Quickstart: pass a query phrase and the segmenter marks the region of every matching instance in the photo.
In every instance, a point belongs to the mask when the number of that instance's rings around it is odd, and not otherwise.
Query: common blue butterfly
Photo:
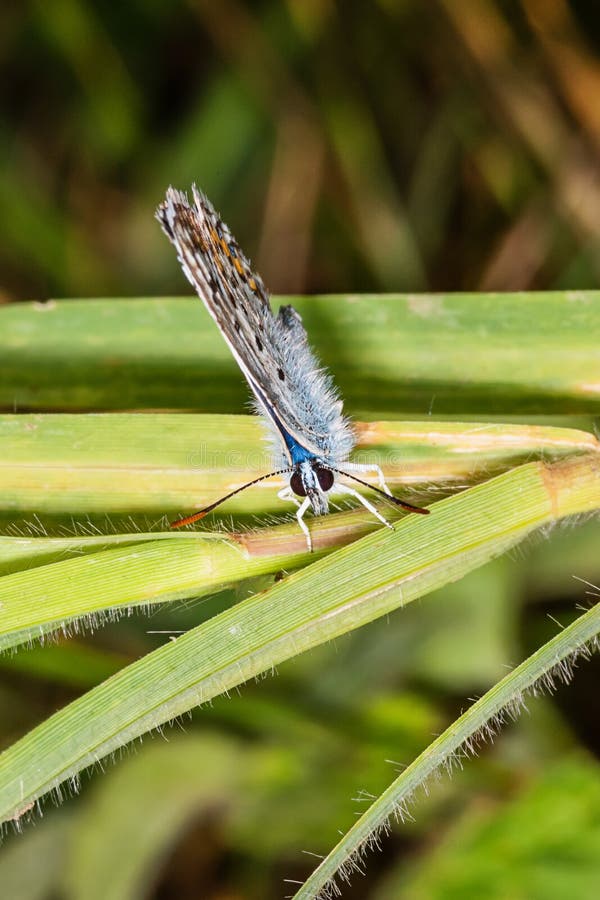
[[[169,187],[165,200],[157,209],[156,215],[165,233],[175,247],[184,273],[213,317],[251,389],[256,411],[268,424],[278,469],[241,486],[198,512],[173,522],[171,527],[179,527],[199,520],[227,499],[257,482],[276,475],[289,474],[289,483],[277,496],[295,503],[297,520],[306,537],[308,549],[312,550],[311,536],[303,517],[310,505],[315,516],[328,513],[328,493],[351,494],[387,527],[393,527],[371,503],[353,488],[340,480],[341,475],[379,493],[389,502],[412,512],[427,514],[428,510],[406,503],[391,494],[379,466],[350,463],[347,458],[356,441],[349,420],[342,414],[342,405],[329,373],[323,370],[310,349],[300,315],[290,305],[281,307],[274,316],[264,285],[207,198],[193,186],[193,206],[184,193]],[[353,473],[370,471],[377,475],[379,487],[368,484]]]

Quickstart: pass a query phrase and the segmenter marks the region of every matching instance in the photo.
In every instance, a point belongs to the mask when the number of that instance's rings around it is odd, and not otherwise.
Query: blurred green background
[[[597,287],[600,276],[600,7],[589,0],[435,0],[208,2],[32,0],[0,10],[0,302],[51,297],[138,296],[189,292],[152,212],[169,183],[185,189],[193,180],[208,193],[273,292],[512,290]],[[397,769],[386,760],[408,763],[465,705],[556,630],[548,614],[568,622],[586,589],[571,576],[598,580],[598,528],[593,522],[498,561],[428,600],[284,666],[276,678],[247,686],[240,697],[220,699],[163,742],[150,739],[106,775],[83,780],[82,793],[0,848],[1,896],[69,900],[136,897],[228,900],[283,897],[316,863],[304,850],[324,854],[370,794],[379,793]],[[580,668],[574,686],[541,701],[461,775],[442,783],[415,809],[416,823],[396,829],[344,897],[413,900],[468,898],[593,900],[600,884],[600,738],[597,661]],[[225,593],[207,602],[108,625],[93,636],[26,651],[0,662],[0,743],[5,746],[83,690],[166,639],[164,633],[193,625],[237,598]]]
[[[0,175],[0,289],[4,300],[59,296],[143,295],[183,290],[183,283],[151,213],[169,183],[184,188],[195,180],[210,196],[274,292],[570,288],[595,286],[600,276],[600,9],[588,0],[460,0],[379,0],[371,3],[327,0],[243,3],[236,0],[175,2],[136,0],[123,4],[77,0],[4,4],[0,14],[1,104]]]

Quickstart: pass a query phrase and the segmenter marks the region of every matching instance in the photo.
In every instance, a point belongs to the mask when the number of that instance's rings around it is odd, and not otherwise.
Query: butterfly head
[[[323,515],[328,512],[329,506],[326,494],[333,486],[335,478],[332,470],[316,459],[302,461],[295,466],[290,479],[290,486],[295,495],[302,497],[308,497],[314,515]]]

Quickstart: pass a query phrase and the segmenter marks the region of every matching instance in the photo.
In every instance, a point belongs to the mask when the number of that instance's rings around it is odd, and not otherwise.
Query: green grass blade
[[[407,807],[417,791],[423,788],[432,775],[445,766],[450,771],[456,762],[459,751],[472,754],[482,739],[489,738],[507,717],[514,718],[523,707],[523,696],[540,686],[547,689],[554,687],[554,677],[560,680],[570,680],[572,661],[579,655],[587,656],[594,650],[600,649],[600,604],[597,604],[530,656],[475,703],[420,754],[377,799],[347,832],[295,895],[295,900],[313,900],[317,897],[330,897],[335,876],[345,881],[354,869],[360,871],[358,861],[369,847],[376,848],[378,835],[386,829],[391,818],[403,820],[407,813]]]
[[[130,505],[129,527],[157,513],[161,506],[174,514],[186,505],[179,495],[187,489],[189,509],[210,501],[255,476],[259,470],[229,471],[228,462],[241,459],[236,449],[242,441],[250,460],[263,458],[260,424],[250,417],[104,415],[35,415],[0,417],[0,433],[4,433],[5,458],[0,470],[0,492],[10,512],[21,505],[23,515],[30,515],[39,533],[52,524],[72,525],[81,506],[88,511],[80,530],[95,512],[104,531],[112,526],[125,497]],[[286,524],[264,531],[130,533],[53,538],[0,537],[0,648],[5,650],[40,637],[52,630],[69,628],[78,618],[97,617],[97,613],[202,596],[241,580],[302,566],[311,560],[293,516]],[[437,490],[493,473],[534,454],[556,458],[597,448],[597,440],[588,433],[563,428],[426,422],[359,424],[359,458],[380,459],[391,485],[403,482],[417,486],[434,477]],[[375,519],[358,510],[310,521],[317,556],[379,527]],[[268,512],[278,502],[273,485],[265,484],[262,489],[237,496],[228,507],[234,512]],[[195,466],[185,462],[192,445],[200,446]],[[34,496],[40,504],[34,515],[26,509]]]
[[[242,580],[295,567],[308,559],[305,541],[297,537],[289,539],[290,525],[262,542],[270,544],[271,552],[260,551],[260,535],[250,546],[257,549],[249,553],[243,539],[236,541],[222,536],[191,534],[140,535],[134,540],[118,540],[115,545],[97,549],[96,538],[92,548],[86,548],[84,540],[70,541],[69,552],[78,554],[65,559],[52,556],[45,564],[6,575],[0,579],[0,650],[5,650],[39,638],[58,629],[68,633],[79,619],[97,623],[99,614],[172,601],[200,597]],[[295,554],[288,549],[290,544],[297,549]],[[281,541],[281,531],[288,538]]]
[[[405,517],[392,533],[385,528],[335,553],[220,614],[126,668],[51,717],[0,756],[0,817],[4,820],[18,817],[45,793],[139,735],[273,667],[288,658],[360,626],[451,581],[515,545],[535,529],[565,516],[600,507],[599,463],[596,455],[552,464],[529,463],[435,505],[429,517]]]
[[[164,529],[168,519],[201,507],[272,468],[261,423],[251,416],[159,414],[117,414],[105,415],[26,414],[0,416],[0,529],[16,535],[20,526],[27,535],[26,523],[32,523],[33,534],[77,532],[77,524],[91,522],[103,532]],[[428,489],[433,481],[437,490],[462,486],[538,456],[553,459],[599,448],[596,438],[585,431],[545,426],[426,421],[422,422],[382,422],[356,423],[358,443],[353,459],[380,463],[391,487]],[[289,506],[276,498],[276,480],[265,481],[233,498],[222,508],[223,514],[289,514]]]
[[[370,418],[409,413],[421,415],[455,413],[458,393],[462,415],[484,411],[486,416],[524,413],[565,414],[597,412],[600,402],[600,360],[597,349],[600,293],[592,291],[515,294],[373,295],[275,299],[292,300],[302,315],[317,355],[334,373],[349,411]],[[73,410],[174,409],[213,412],[242,410],[248,396],[235,363],[201,304],[192,297],[182,299],[113,299],[54,301],[47,304],[11,304],[0,307],[0,407],[6,410],[49,409]]]

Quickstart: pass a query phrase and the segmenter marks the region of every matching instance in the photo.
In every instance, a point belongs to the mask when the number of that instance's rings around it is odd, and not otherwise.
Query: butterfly
[[[272,311],[268,293],[260,277],[254,272],[229,229],[223,222],[207,198],[193,186],[193,204],[184,193],[169,187],[165,200],[157,209],[156,216],[163,230],[174,246],[182,269],[216,323],[249,385],[253,397],[255,410],[266,421],[277,465],[276,469],[238,488],[197,512],[173,522],[171,527],[181,527],[201,519],[223,502],[248,487],[273,476],[289,475],[288,485],[277,493],[280,499],[295,502],[297,521],[306,538],[308,549],[312,552],[312,540],[304,515],[310,506],[314,515],[325,515],[329,509],[328,495],[334,493],[355,496],[384,526],[393,527],[370,502],[341,478],[352,480],[381,494],[388,502],[411,512],[427,514],[429,510],[414,506],[391,495],[379,465],[352,463],[347,459],[356,442],[350,421],[343,413],[342,404],[329,373],[322,368],[311,350],[300,315],[291,305],[281,306],[276,316]],[[370,485],[355,473],[375,472],[379,486]]]

